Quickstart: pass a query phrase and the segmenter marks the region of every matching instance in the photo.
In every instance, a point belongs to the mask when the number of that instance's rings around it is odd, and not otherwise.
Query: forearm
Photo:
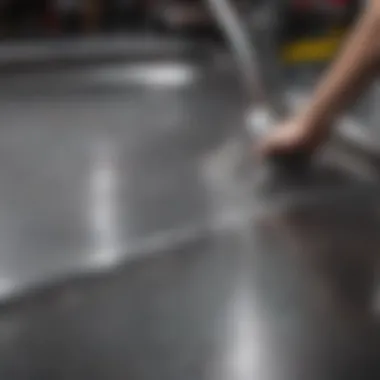
[[[368,84],[376,75],[379,61],[380,51],[380,17],[378,16],[377,5],[370,5],[364,13],[344,45],[339,55],[331,68],[322,80],[315,93],[311,101],[301,116],[306,123],[315,128],[322,128],[329,125],[349,104],[359,96]]]

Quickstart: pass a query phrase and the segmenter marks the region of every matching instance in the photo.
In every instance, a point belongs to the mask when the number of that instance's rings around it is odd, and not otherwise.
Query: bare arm
[[[300,116],[303,122],[311,128],[319,129],[327,128],[331,123],[353,100],[359,96],[369,82],[374,79],[377,73],[378,64],[380,60],[380,0],[371,0],[351,34],[347,40],[334,64],[322,80],[315,93],[310,103]]]

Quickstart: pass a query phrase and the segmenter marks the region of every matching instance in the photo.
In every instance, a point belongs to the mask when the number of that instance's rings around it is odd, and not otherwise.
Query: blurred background
[[[31,0],[27,2],[20,0],[1,0],[0,6],[1,24],[1,39],[55,38],[73,35],[78,36],[136,31],[205,34],[215,32],[215,22],[208,9],[207,1],[195,0],[40,0]],[[281,8],[281,32],[282,42],[293,42],[299,38],[336,36],[342,33],[356,15],[361,4],[360,0],[285,0],[283,1],[271,1],[267,3]],[[232,3],[243,9],[246,16],[262,1],[256,0],[233,0]],[[332,41],[319,42],[318,49],[313,54],[319,57],[326,56],[329,42],[331,51]],[[287,55],[297,55],[297,59],[306,52],[298,46],[297,52],[287,52]]]
[[[185,40],[206,41],[211,43],[210,48],[217,46],[226,45],[230,53],[235,51],[230,38],[228,22],[220,18],[212,5],[214,0],[33,0],[26,2],[19,0],[0,0],[0,39],[5,43],[22,41],[26,42],[47,41],[50,47],[53,42],[67,39],[71,41],[102,38],[137,37],[143,45],[144,36],[161,36],[166,40],[175,38]],[[323,66],[333,58],[350,26],[366,1],[362,0],[231,0],[226,3],[237,15],[240,26],[244,28],[245,38],[256,48],[263,48],[267,53],[259,53],[262,60],[277,65],[276,71],[281,65],[297,67],[296,81],[306,78],[313,78],[320,73],[319,67]],[[124,49],[129,49],[128,42]],[[30,47],[30,54],[35,54]]]

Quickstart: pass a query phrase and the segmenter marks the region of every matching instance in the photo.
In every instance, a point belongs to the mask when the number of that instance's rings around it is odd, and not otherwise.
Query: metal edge
[[[172,37],[160,37],[144,34],[132,36],[114,36],[73,39],[4,43],[0,43],[0,68],[8,67],[15,65],[48,63],[63,62],[74,62],[95,61],[107,58],[112,59],[120,59],[140,56],[148,58],[154,56],[171,55],[196,54],[203,50],[199,43],[190,40],[180,39]]]

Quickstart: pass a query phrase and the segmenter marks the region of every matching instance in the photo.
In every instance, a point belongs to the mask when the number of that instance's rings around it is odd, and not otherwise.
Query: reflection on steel
[[[97,81],[100,83],[111,83],[114,85],[126,86],[131,85],[144,85],[150,88],[181,88],[193,84],[199,74],[195,67],[184,63],[174,62],[167,61],[169,62],[157,63],[149,63],[143,64],[139,63],[131,64],[123,64],[119,66],[114,65],[110,68],[102,68],[98,73]]]
[[[261,82],[259,72],[257,54],[252,45],[249,38],[249,34],[240,20],[237,10],[230,4],[229,0],[209,0],[209,5],[229,43],[238,61],[241,71],[243,75],[243,79],[254,101],[262,103],[267,99],[265,89],[264,83]]]
[[[260,318],[259,311],[254,308],[252,292],[249,287],[238,288],[231,300],[230,311],[230,318],[227,324],[227,329],[228,342],[225,343],[226,351],[225,355],[226,369],[231,378],[238,380],[248,380],[253,378],[257,375],[264,376],[268,367],[263,356],[265,344],[263,322]]]
[[[117,213],[118,209],[117,198],[118,200],[117,192],[119,188],[117,167],[116,167],[113,156],[115,147],[108,144],[104,141],[100,141],[95,150],[93,160],[93,166],[91,170],[89,185],[89,220],[94,243],[94,260],[99,261],[101,265],[113,264],[117,259],[118,254],[120,254],[120,240],[118,236],[118,222]]]
[[[259,59],[259,52],[255,47],[251,41],[249,32],[240,18],[238,12],[229,0],[209,0],[210,8],[218,22],[229,43],[230,47],[234,53],[243,76],[243,81],[246,86],[255,108],[250,112],[247,118],[247,127],[249,135],[256,136],[265,133],[273,124],[276,118],[284,113],[284,107],[282,99],[278,99],[277,93],[275,99],[270,93],[270,85],[264,79],[264,72],[260,66],[260,62],[268,62],[268,69],[271,82],[275,81],[276,93],[279,90],[278,71],[275,54],[270,54],[270,50],[276,51],[272,40],[273,32],[268,29],[274,28],[274,22],[271,21],[271,17],[265,17],[266,30],[262,34],[265,39],[265,52],[265,56]],[[271,16],[267,11],[266,15]],[[270,10],[268,7],[263,9]]]

